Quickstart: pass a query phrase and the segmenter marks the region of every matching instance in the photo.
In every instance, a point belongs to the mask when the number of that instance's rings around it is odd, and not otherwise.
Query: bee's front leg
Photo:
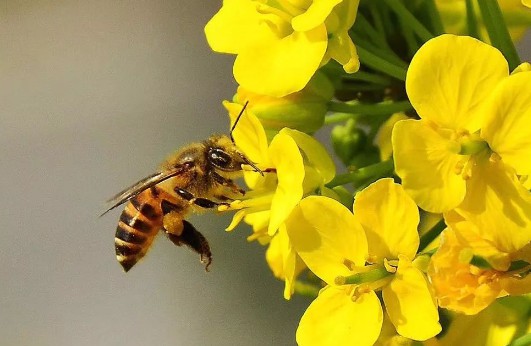
[[[215,172],[212,172],[211,175],[214,180],[219,184],[230,189],[233,193],[243,195],[245,195],[245,190],[242,189],[232,180],[224,177]]]

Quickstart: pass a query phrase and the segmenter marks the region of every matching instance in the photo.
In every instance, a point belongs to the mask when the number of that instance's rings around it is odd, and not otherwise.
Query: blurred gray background
[[[205,273],[196,255],[185,249],[177,248],[163,237],[158,238],[147,258],[125,275],[115,259],[113,241],[119,210],[98,219],[108,197],[153,171],[165,156],[186,143],[208,137],[212,132],[227,132],[228,122],[220,100],[230,98],[235,90],[231,75],[232,57],[212,53],[205,43],[202,27],[218,9],[222,1],[7,1],[0,3],[0,188],[2,200],[0,211],[0,345],[292,345],[299,318],[309,301],[298,296],[288,303],[282,299],[283,284],[272,277],[264,259],[264,248],[244,240],[250,230],[244,226],[229,234],[222,231],[230,219],[210,214],[191,220],[208,238],[215,253],[211,273]],[[530,59],[529,48],[523,58]]]
[[[104,201],[125,187],[152,172],[166,155],[192,141],[201,140],[216,132],[228,132],[228,119],[220,101],[232,97],[236,86],[232,80],[232,57],[212,53],[204,40],[203,27],[220,6],[221,1],[3,1],[0,7],[0,186],[2,201],[0,213],[0,345],[293,345],[296,327],[308,301],[299,297],[288,303],[282,297],[283,284],[272,276],[264,260],[264,248],[245,239],[251,230],[243,226],[232,233],[224,232],[230,218],[208,214],[191,218],[194,225],[208,237],[215,257],[210,273],[205,273],[197,255],[184,248],[177,248],[163,236],[158,238],[147,257],[126,275],[115,259],[113,238],[120,210],[98,218],[105,206]]]

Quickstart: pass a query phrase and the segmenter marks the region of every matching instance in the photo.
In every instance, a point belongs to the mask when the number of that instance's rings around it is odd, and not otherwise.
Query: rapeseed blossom
[[[226,0],[204,29],[212,50],[237,55],[232,72],[239,85],[232,102],[223,102],[231,118],[232,136],[236,145],[262,172],[244,171],[246,195],[219,207],[220,211],[235,211],[229,232],[243,221],[253,229],[248,239],[268,246],[264,256],[274,276],[284,281],[284,298],[297,294],[314,298],[301,319],[295,336],[299,345],[487,345],[525,344],[531,338],[529,320],[531,284],[531,131],[531,64],[522,62],[513,44],[531,24],[528,0],[437,0],[433,1],[295,0]],[[330,137],[335,156],[345,167],[337,172],[332,158],[320,142],[329,133],[320,129],[332,125]],[[243,107],[247,107],[236,127],[232,126]]]
[[[333,59],[342,64],[348,73],[356,72],[359,67],[359,62],[355,47],[347,32],[355,21],[359,0],[301,1],[282,0],[278,1],[238,0],[224,0],[222,8],[205,27],[206,38],[214,51],[237,55],[234,65],[234,77],[243,88],[257,94],[280,97],[299,91],[307,84],[320,66]]]
[[[419,221],[418,208],[401,187],[390,179],[381,179],[357,194],[354,204],[354,214],[333,199],[316,196],[303,199],[288,219],[286,227],[294,248],[311,270],[328,284],[310,306],[301,320],[297,334],[297,340],[300,345],[318,344],[323,345],[349,344],[372,345],[379,336],[383,320],[383,311],[375,291],[381,291],[387,314],[400,335],[417,340],[425,340],[438,334],[441,328],[438,322],[437,306],[431,293],[427,279],[414,263],[419,243],[417,228]]]
[[[437,213],[453,211],[473,221],[486,233],[487,226],[496,218],[504,219],[514,232],[493,231],[483,235],[498,243],[501,251],[514,252],[531,242],[531,196],[518,180],[518,175],[528,175],[531,169],[527,158],[531,156],[531,127],[525,125],[531,114],[531,87],[531,72],[521,72],[510,76],[504,56],[496,49],[470,37],[444,35],[429,41],[418,51],[410,65],[406,82],[406,89],[411,102],[422,119],[400,121],[395,125],[392,139],[396,172],[402,179],[404,187],[420,207],[428,211]]]

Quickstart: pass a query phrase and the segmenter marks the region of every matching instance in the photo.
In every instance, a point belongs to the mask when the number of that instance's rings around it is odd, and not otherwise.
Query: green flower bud
[[[260,120],[268,134],[274,134],[285,127],[295,129],[307,133],[312,133],[322,127],[324,122],[324,117],[327,111],[327,104],[333,96],[334,90],[331,83],[323,73],[317,72],[305,88],[298,92],[290,94],[282,98],[256,94],[244,89],[240,86],[234,98],[234,102],[242,104],[248,101],[248,109],[254,113]]]
[[[346,166],[350,165],[354,157],[366,146],[367,140],[367,136],[363,130],[357,127],[354,119],[348,119],[344,125],[338,125],[333,128],[331,132],[331,138],[333,147],[337,155]]]

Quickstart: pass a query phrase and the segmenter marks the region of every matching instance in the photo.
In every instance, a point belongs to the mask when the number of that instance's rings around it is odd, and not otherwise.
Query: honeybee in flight
[[[185,220],[185,216],[194,208],[214,208],[221,205],[228,205],[228,201],[245,193],[233,181],[243,170],[242,165],[250,166],[255,172],[264,173],[237,148],[232,137],[232,133],[247,104],[245,104],[230,131],[230,137],[225,135],[213,135],[203,142],[193,143],[179,150],[162,163],[159,171],[143,179],[116,195],[108,202],[112,204],[102,215],[126,202],[126,206],[120,217],[115,236],[115,247],[117,260],[127,272],[146,254],[159,230],[163,231],[176,246],[186,245],[200,255],[200,259],[207,271],[212,259],[211,251],[207,240],[192,224]]]

